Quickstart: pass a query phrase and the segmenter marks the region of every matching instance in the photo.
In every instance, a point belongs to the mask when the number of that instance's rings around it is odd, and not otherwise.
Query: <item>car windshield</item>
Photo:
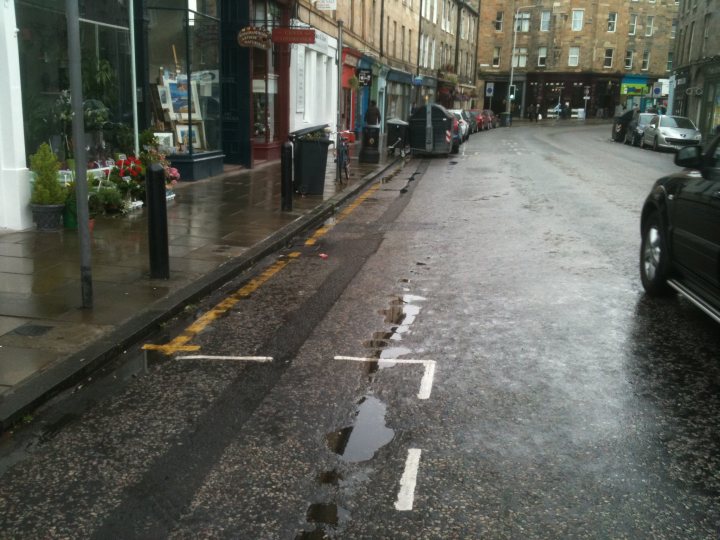
[[[651,120],[653,116],[653,114],[647,113],[641,113],[639,116],[638,124],[640,125],[644,125],[648,124]]]
[[[671,127],[685,129],[695,129],[695,126],[690,119],[683,117],[665,116],[660,118],[660,127]]]

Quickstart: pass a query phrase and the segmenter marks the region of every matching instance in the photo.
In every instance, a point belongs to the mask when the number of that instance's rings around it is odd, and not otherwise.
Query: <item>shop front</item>
[[[357,74],[358,62],[362,54],[348,47],[343,47],[343,54],[342,81],[342,97],[340,105],[340,109],[341,131],[355,131],[356,119],[358,100],[358,91],[360,88],[360,83]]]
[[[291,47],[289,92],[290,114],[289,132],[320,125],[336,126],[337,88],[337,68],[336,64],[337,40],[315,28],[315,42],[310,44],[295,44]]]
[[[412,92],[412,75],[403,71],[395,70],[390,70],[387,75],[386,93],[387,99],[385,114],[383,118],[386,123],[389,118],[398,118],[406,121],[409,117]]]
[[[157,137],[166,142],[169,161],[179,170],[183,180],[195,180],[219,174],[223,171],[223,159],[221,135],[221,115],[219,34],[220,30],[217,8],[214,2],[205,2],[201,11],[192,11],[184,7],[148,7],[147,12],[148,27],[147,40],[147,60],[150,100],[150,123]]]
[[[718,127],[720,127],[720,61],[716,60],[710,64],[705,66],[704,73],[704,83],[703,94],[704,100],[698,127],[702,132],[704,137],[708,138],[717,133]]]

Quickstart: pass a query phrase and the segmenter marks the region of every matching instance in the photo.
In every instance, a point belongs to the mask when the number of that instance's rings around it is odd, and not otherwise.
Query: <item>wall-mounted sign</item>
[[[315,5],[316,9],[321,10],[327,11],[332,10],[337,10],[337,0],[316,0]]]
[[[277,43],[289,44],[290,43],[296,43],[315,44],[315,29],[285,28],[274,28],[272,32],[272,42]]]
[[[358,69],[357,74],[358,79],[361,86],[370,86],[372,82],[372,71],[369,69]]]
[[[270,48],[271,44],[271,37],[269,32],[263,28],[249,26],[242,29],[238,32],[237,39],[239,46],[244,47],[252,47],[264,49]]]

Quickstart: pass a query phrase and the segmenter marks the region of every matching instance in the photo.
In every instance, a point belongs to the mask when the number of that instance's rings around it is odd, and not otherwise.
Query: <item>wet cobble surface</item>
[[[530,125],[475,134],[456,157],[414,159],[307,240],[303,238],[191,308],[151,341],[166,344],[185,334],[189,339],[169,356],[150,354],[146,372],[113,372],[44,408],[27,426],[7,435],[3,444],[0,507],[1,536],[14,538],[510,538],[717,538],[720,522],[718,326],[682,299],[653,300],[644,296],[637,276],[640,207],[655,178],[674,169],[671,157],[609,142],[609,126]],[[126,357],[144,358],[139,348]]]

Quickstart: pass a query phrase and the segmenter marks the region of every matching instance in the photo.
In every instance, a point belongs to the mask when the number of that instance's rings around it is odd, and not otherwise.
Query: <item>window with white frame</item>
[[[530,20],[530,12],[522,12],[517,13],[516,17],[516,21],[515,30],[518,32],[529,32]]]
[[[523,68],[527,66],[527,57],[528,51],[527,47],[519,47],[514,49],[513,57],[512,64],[513,62],[513,67],[518,68]]]
[[[434,24],[437,24],[438,14],[438,0],[433,0],[432,7],[432,20]]]
[[[641,70],[646,71],[649,69],[650,55],[650,50],[646,48],[643,52],[642,63]]]
[[[498,31],[502,31],[503,29],[504,12],[500,11],[499,10],[496,14],[496,18],[494,22],[495,30]]]
[[[631,70],[633,66],[634,53],[635,52],[631,50],[627,50],[625,55],[624,66],[626,70]]]
[[[676,37],[677,30],[678,24],[678,20],[679,19],[676,18],[672,19],[671,28],[670,38],[673,39],[677,38]]]
[[[648,36],[652,36],[654,31],[654,16],[650,15],[648,15],[646,20],[645,31],[645,35]]]
[[[610,48],[606,48],[605,50],[603,67],[606,68],[612,68],[613,65],[614,49]]]
[[[547,47],[539,47],[538,50],[538,61],[537,65],[540,67],[546,67],[547,63]]]
[[[568,66],[573,67],[578,66],[579,62],[580,48],[578,47],[570,47],[569,50],[568,62]]]
[[[629,22],[628,27],[628,34],[630,35],[634,35],[636,34],[637,26],[637,21],[638,15],[636,14],[630,14]]]
[[[500,61],[501,47],[494,47],[493,51],[492,66],[495,67],[499,67],[500,65]]]
[[[435,58],[436,60],[436,42],[435,38],[433,38],[432,43],[432,50],[430,58],[430,69],[435,69],[436,65]]]
[[[540,31],[545,32],[550,31],[551,15],[551,11],[542,11],[540,21]]]
[[[572,20],[571,27],[572,31],[581,31],[583,27],[584,10],[580,9],[572,9]]]
[[[671,72],[672,71],[673,59],[673,51],[669,51],[668,54],[666,66],[666,70],[667,72]]]
[[[608,16],[607,31],[610,32],[614,32],[616,31],[617,23],[617,12],[609,12]]]

